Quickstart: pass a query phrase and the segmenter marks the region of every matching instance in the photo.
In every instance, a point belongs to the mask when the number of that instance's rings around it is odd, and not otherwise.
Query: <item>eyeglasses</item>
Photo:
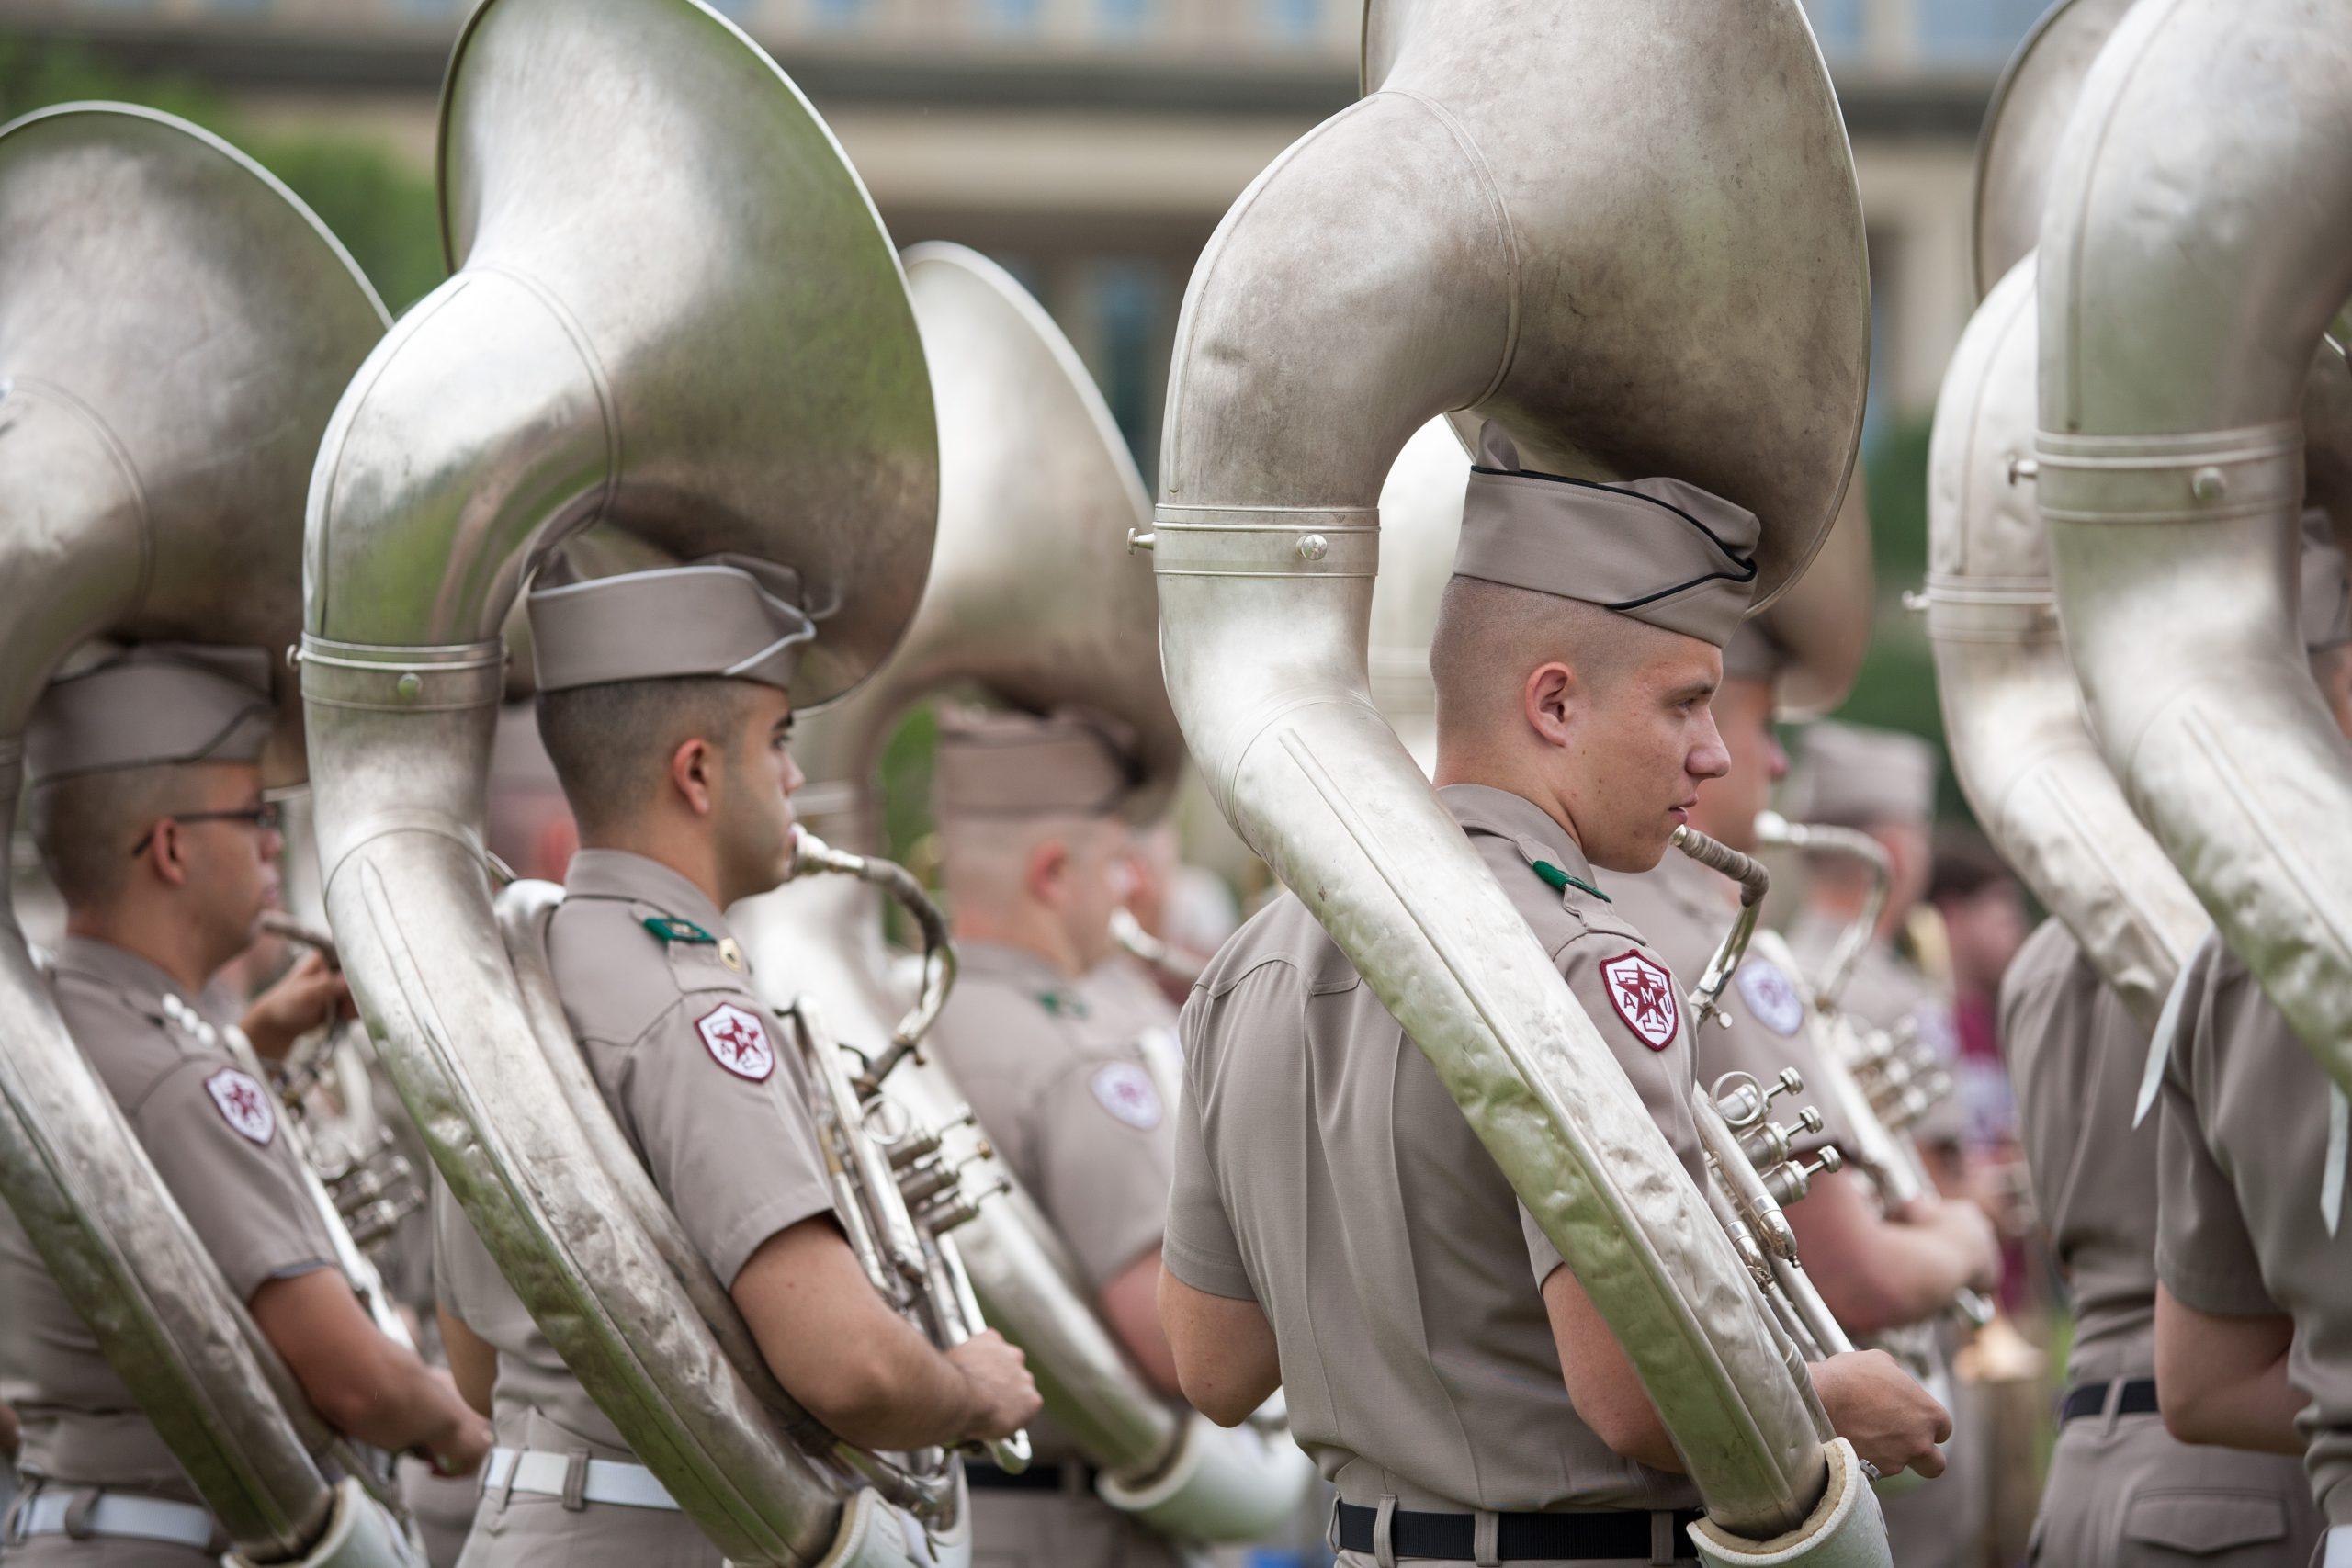
[[[170,814],[166,820],[186,823],[214,820],[243,822],[262,832],[280,832],[283,822],[283,806],[277,800],[267,800],[254,807]],[[143,853],[153,840],[158,828],[151,828],[132,848],[130,853],[134,858]]]

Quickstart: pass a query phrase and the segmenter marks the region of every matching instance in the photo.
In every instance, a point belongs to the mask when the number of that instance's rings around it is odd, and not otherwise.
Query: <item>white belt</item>
[[[74,1528],[69,1530],[69,1516],[76,1505],[89,1498],[87,1491],[70,1489],[45,1489],[19,1505],[10,1529],[15,1538],[56,1535],[139,1539],[177,1544],[202,1551],[209,1547],[217,1536],[213,1517],[205,1507],[186,1503],[129,1495],[102,1495],[88,1506]]]
[[[2325,1551],[2321,1568],[2352,1568],[2352,1526],[2339,1526],[2330,1529],[2325,1536]]]
[[[680,1506],[648,1468],[635,1463],[605,1461],[545,1450],[519,1450],[494,1447],[483,1472],[485,1492],[514,1492],[576,1501],[581,1504],[605,1504],[679,1512]],[[574,1490],[574,1467],[583,1472]]]

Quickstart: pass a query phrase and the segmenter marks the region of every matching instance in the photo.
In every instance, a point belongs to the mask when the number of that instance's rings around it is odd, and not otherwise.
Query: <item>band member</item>
[[[538,657],[538,723],[582,838],[546,939],[557,996],[606,1102],[695,1248],[741,1311],[769,1367],[790,1395],[848,1443],[898,1450],[1011,1434],[1040,1404],[1020,1354],[991,1331],[943,1354],[874,1292],[837,1223],[799,1063],[754,991],[722,909],[779,883],[789,865],[793,829],[788,681],[813,628],[790,570],[729,556],[679,568],[580,582],[545,571],[527,605]],[[460,1387],[498,1429],[466,1564],[710,1565],[721,1561],[552,1350],[445,1190],[436,1195],[436,1273],[446,1345]]]
[[[1786,1210],[1809,1276],[1841,1325],[1854,1335],[1867,1336],[1926,1320],[1945,1310],[1962,1286],[1987,1292],[1999,1283],[1998,1240],[1981,1209],[1925,1197],[1900,1213],[1882,1214],[1862,1173],[1816,1174],[1804,1199]],[[1700,831],[1746,853],[1756,848],[1755,821],[1788,765],[1772,728],[1774,688],[1788,657],[1759,623],[1743,624],[1724,649],[1724,678],[1711,706],[1729,760],[1729,773],[1701,786],[1690,819]],[[1704,1029],[1693,1039],[1698,1080],[1711,1084],[1728,1072],[1747,1072],[1767,1084],[1792,1065],[1815,1088],[1826,1081],[1806,1033],[1794,982],[1770,958],[1751,952],[1738,969],[1724,1014],[1730,1026]],[[1737,911],[1737,886],[1686,855],[1669,852],[1653,872],[1610,882],[1616,901],[1680,977],[1702,974]],[[1824,1132],[1796,1145],[1808,1157],[1822,1144],[1854,1145],[1834,1104],[1819,1092],[1804,1097],[1824,1113]]]
[[[1101,1314],[1150,1386],[1176,1397],[1176,1371],[1155,1311],[1172,1151],[1170,1111],[1141,1047],[1135,1008],[1087,978],[1114,953],[1110,922],[1120,903],[1129,830],[1117,815],[1136,777],[1125,738],[1108,718],[1069,709],[1046,716],[951,709],[942,715],[934,787],[944,875],[959,955],[959,977],[931,1038],[994,1146],[1067,1246]],[[970,1465],[976,1542],[989,1560],[1053,1568],[1176,1562],[1168,1540],[1099,1499],[1076,1452],[1047,1427],[1033,1434],[1038,1459],[1021,1477]]]
[[[1340,1489],[1335,1538],[1350,1568],[1421,1558],[1469,1562],[1695,1561],[1681,1529],[1698,1498],[1637,1376],[1560,1256],[1532,1223],[1426,1059],[1295,895],[1284,895],[1248,923],[1204,972],[1182,1016],[1186,1055],[1161,1303],[1186,1395],[1214,1420],[1235,1422],[1282,1386],[1295,1435]],[[1702,1167],[1690,1105],[1693,1069],[1677,980],[1611,899],[1608,873],[1647,871],[1726,758],[1710,714],[1721,652],[1750,601],[1755,517],[1673,479],[1597,486],[1519,472],[1509,441],[1489,426],[1432,644],[1440,797],[1527,921],[1695,1182]],[[1940,1471],[1944,1412],[1881,1352],[1826,1360],[1813,1373],[1831,1419],[1880,1470]]]
[[[2052,918],[2033,932],[2001,988],[2001,1036],[2017,1090],[2032,1195],[2067,1289],[2075,1317],[2058,1430],[2033,1538],[2035,1562],[2096,1568],[2159,1568],[2192,1552],[2201,1560],[2303,1565],[2322,1528],[2300,1464],[2289,1457],[2187,1446],[2166,1433],[2155,1394],[2155,1260],[2159,1134],[2153,1121],[2135,1126],[2135,1103],[2149,1042],[2064,924]],[[2258,1540],[2237,1534],[2253,1518]]]
[[[2155,1045],[2169,1052],[2161,1093],[2154,1363],[2165,1425],[2182,1441],[2301,1457],[2327,1532],[2326,1562],[2352,1562],[2352,1240],[2342,1224],[2346,1191],[2347,1101],[2260,988],[2246,964],[2214,935],[2198,951],[2165,1012],[2176,1027]],[[2238,1481],[2246,1461],[2202,1449],[2193,1462],[2199,1516],[2165,1521],[2185,1550],[2211,1554],[2240,1547],[2248,1561],[2290,1562],[2299,1517],[2279,1508],[2266,1487]],[[2352,591],[2316,513],[2307,519],[2302,582],[2302,632],[2321,695],[2346,736],[2352,733]]]
[[[281,839],[257,766],[273,716],[263,652],[149,645],[53,682],[36,708],[26,738],[33,839],[68,913],[51,982],[62,1017],[196,1233],[315,1410],[334,1428],[386,1450],[420,1450],[447,1472],[472,1471],[490,1444],[488,1425],[462,1403],[448,1380],[378,1330],[335,1264],[334,1245],[311,1201],[272,1090],[239,1067],[223,1032],[239,1026],[266,1057],[347,1005],[343,980],[313,955],[257,998],[239,1021],[217,1010],[207,985],[253,942],[261,912],[275,900]],[[12,1216],[0,1220],[0,1393],[22,1417],[24,1492],[10,1514],[0,1551],[10,1563],[203,1565],[218,1559],[227,1541]]]

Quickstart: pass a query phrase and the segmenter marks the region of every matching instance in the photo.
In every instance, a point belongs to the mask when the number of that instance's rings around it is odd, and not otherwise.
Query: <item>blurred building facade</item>
[[[1359,0],[712,0],[775,54],[827,117],[870,186],[897,241],[953,238],[1003,261],[1044,299],[1089,361],[1149,474],[1174,324],[1192,262],[1234,197],[1291,140],[1354,98]],[[1967,235],[1974,138],[1998,68],[2042,7],[2043,0],[1806,0],[1848,112],[1869,222],[1876,305],[1874,421],[1925,414],[1971,307]],[[377,136],[421,167],[430,166],[436,90],[448,47],[472,0],[0,0],[0,33],[77,44],[130,68],[194,76],[225,95],[255,125],[332,125]]]

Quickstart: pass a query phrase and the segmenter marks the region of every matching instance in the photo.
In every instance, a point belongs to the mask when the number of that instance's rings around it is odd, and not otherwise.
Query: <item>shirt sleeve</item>
[[[140,1104],[134,1125],[150,1159],[239,1300],[247,1303],[264,1283],[334,1265],[335,1248],[268,1091],[217,1058],[191,1057],[174,1068]],[[233,1123],[209,1082],[228,1073],[238,1086],[254,1086],[265,1099],[266,1115],[249,1112],[243,1123]],[[248,1129],[266,1125],[266,1136],[256,1138]]]
[[[1166,1222],[1174,1161],[1176,1129],[1147,1068],[1129,1056],[1106,1053],[1080,1057],[1045,1090],[1035,1109],[1034,1145],[1041,1187],[1035,1196],[1058,1234],[1070,1248],[1089,1285],[1098,1291],[1138,1258],[1160,1247]]]
[[[1258,1302],[1206,1147],[1201,1107],[1204,1093],[1198,1070],[1203,1055],[1201,1038],[1210,1029],[1229,1026],[1219,999],[1196,990],[1182,1014],[1179,1030],[1187,1063],[1187,1087],[1175,1110],[1171,1145],[1172,1174],[1163,1239],[1163,1264],[1178,1280],[1203,1292],[1236,1300]]]
[[[630,1047],[617,1075],[619,1101],[627,1110],[652,1179],[695,1247],[720,1281],[730,1289],[742,1267],[766,1240],[800,1221],[833,1212],[831,1190],[798,1064],[782,1027],[748,995],[704,991],[686,995]]]
[[[2197,960],[2204,973],[2190,976],[2160,1098],[2158,1225],[2155,1261],[2159,1280],[2178,1301],[2195,1310],[2219,1315],[2267,1315],[2280,1311],[2262,1284],[2259,1259],[2233,1184],[2206,1140],[2191,1088],[2189,1063],[2202,1042],[2196,1032],[2211,1031],[2215,1020],[2243,1015],[2221,1006],[2227,998],[2213,991],[2210,945]]]

